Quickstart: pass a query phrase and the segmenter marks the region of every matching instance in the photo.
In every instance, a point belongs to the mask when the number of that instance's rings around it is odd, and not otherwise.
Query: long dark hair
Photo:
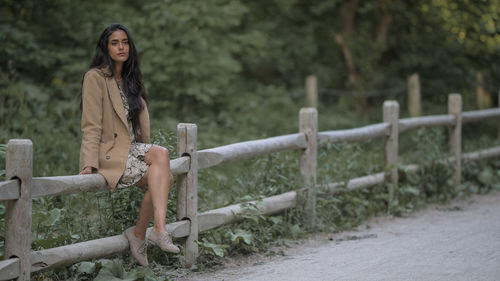
[[[135,137],[138,142],[143,141],[139,118],[139,114],[144,108],[144,106],[140,99],[141,96],[147,103],[147,94],[144,85],[142,75],[139,64],[139,59],[135,45],[131,35],[127,28],[121,24],[117,23],[113,23],[103,31],[99,39],[95,50],[95,54],[90,65],[90,69],[94,68],[103,69],[108,67],[111,71],[111,78],[115,73],[114,63],[109,54],[108,49],[108,41],[111,34],[117,30],[122,30],[127,34],[129,46],[129,58],[124,62],[122,70],[123,88],[122,90],[126,96],[129,106],[129,116],[132,122]]]

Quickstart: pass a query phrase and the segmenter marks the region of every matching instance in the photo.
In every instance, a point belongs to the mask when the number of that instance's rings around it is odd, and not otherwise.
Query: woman
[[[164,251],[179,253],[179,248],[173,244],[170,235],[166,232],[165,221],[169,190],[173,183],[173,177],[170,170],[170,162],[168,150],[160,146],[150,144],[150,131],[149,116],[146,103],[147,97],[140,69],[138,56],[131,35],[123,25],[115,23],[106,28],[100,36],[90,68],[84,76],[82,91],[82,142],[80,154],[80,174],[90,174],[95,171],[103,175],[112,191],[118,188],[126,188],[136,184],[145,192],[138,220],[134,227],[128,228],[125,232],[132,253],[140,265],[147,266],[147,242],[157,245]],[[154,214],[154,226],[146,242],[146,228]]]

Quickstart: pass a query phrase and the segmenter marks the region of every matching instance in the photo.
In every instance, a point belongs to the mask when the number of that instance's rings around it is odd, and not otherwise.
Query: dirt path
[[[487,195],[475,196],[443,206],[431,206],[406,218],[375,218],[368,222],[369,228],[364,226],[352,231],[336,234],[320,234],[306,240],[296,247],[285,250],[285,256],[272,258],[257,256],[238,259],[225,265],[223,269],[210,273],[192,273],[178,280],[330,280],[500,280],[500,192],[496,191]]]

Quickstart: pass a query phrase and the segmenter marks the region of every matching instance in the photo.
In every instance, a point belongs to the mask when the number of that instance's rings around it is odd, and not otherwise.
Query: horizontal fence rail
[[[54,195],[72,194],[86,192],[94,192],[107,189],[107,184],[103,176],[99,174],[93,174],[89,175],[62,176],[48,177],[33,178],[32,187],[32,198]]]
[[[399,105],[395,102],[384,102],[384,123],[375,124],[353,129],[317,132],[317,112],[313,109],[302,109],[300,115],[300,133],[237,143],[196,151],[196,124],[181,124],[178,130],[180,149],[188,153],[170,162],[172,174],[180,176],[181,183],[186,185],[187,190],[179,191],[178,198],[185,197],[178,202],[177,209],[179,221],[167,224],[167,229],[174,238],[193,240],[185,245],[185,257],[192,262],[198,251],[193,239],[198,238],[197,233],[242,220],[241,212],[251,204],[261,215],[272,215],[297,206],[297,198],[299,193],[306,198],[305,213],[314,222],[315,195],[323,196],[370,187],[386,182],[398,182],[394,174],[397,162],[398,136],[401,132],[423,127],[446,126],[451,128],[450,146],[454,156],[443,160],[455,164],[455,172],[454,179],[459,183],[461,162],[500,156],[500,146],[469,153],[461,153],[461,124],[500,117],[500,108],[466,112],[461,112],[461,97],[457,94],[451,94],[449,101],[449,114],[399,119]],[[301,159],[301,173],[305,185],[296,190],[255,201],[236,204],[197,214],[197,170],[211,167],[228,162],[288,150],[302,150]],[[316,143],[364,141],[379,137],[385,138],[385,165],[391,170],[352,179],[345,182],[329,183],[321,185],[316,184]],[[14,257],[0,262],[0,280],[29,280],[29,273],[68,265],[85,260],[100,258],[123,252],[128,250],[128,242],[123,234],[72,244],[54,248],[28,252],[29,261],[25,255],[20,258]],[[0,200],[16,203],[7,208],[7,216],[13,206],[24,206],[20,199],[29,196],[28,206],[31,213],[31,199],[44,196],[80,193],[107,190],[105,179],[100,174],[47,177],[32,177],[30,170],[19,178],[7,164],[8,175],[11,179],[0,182]],[[23,152],[23,157],[28,157],[31,148],[22,149],[22,145],[32,142],[21,140],[14,150]],[[417,165],[408,165],[401,168],[405,171],[416,171],[421,168]],[[8,242],[7,238],[13,235],[12,229],[6,235],[6,248],[13,249],[12,242]],[[24,162],[13,162],[19,170]],[[8,162],[13,160],[8,148]],[[16,223],[11,217],[9,227]],[[189,220],[179,220],[188,215]],[[32,160],[23,158],[27,163]],[[24,183],[16,178],[25,179]],[[190,252],[186,253],[188,247]]]
[[[465,161],[476,160],[491,158],[500,156],[500,146],[496,147],[495,147],[475,152],[467,153],[462,156],[462,159],[467,160]]]
[[[275,214],[296,206],[297,194],[295,190],[278,195],[268,197],[258,201],[253,201],[246,203],[241,203],[205,212],[198,215],[198,218],[200,222],[200,231],[206,231],[220,226],[226,224],[237,222],[243,220],[242,216],[238,216],[246,205],[253,203],[261,215],[270,215]]]
[[[212,167],[224,163],[281,151],[305,148],[305,136],[301,133],[238,143],[198,151],[198,168],[200,169]],[[77,175],[72,176],[38,177],[33,178],[33,197],[69,194],[107,190],[107,186],[103,177],[97,174],[83,176]],[[362,141],[385,136],[390,128],[388,123],[381,123],[353,129],[318,132],[319,143],[334,142],[351,142]],[[399,119],[399,132],[425,127],[446,126],[455,124],[455,118],[451,115],[429,116]],[[500,109],[490,109],[486,110],[465,112],[462,114],[463,122],[471,123],[494,117],[500,117]],[[0,200],[11,200],[19,198],[18,189],[18,184],[16,180],[0,182]],[[185,173],[189,170],[189,157],[186,156],[171,160],[171,170],[174,175]]]
[[[327,195],[334,194],[339,192],[352,191],[377,185],[385,182],[386,173],[384,172],[369,175],[351,179],[346,182],[329,183],[325,185],[322,190]],[[466,153],[462,155],[462,160],[469,161],[492,158],[496,157],[500,157],[500,146],[482,150],[474,152]],[[414,164],[409,164],[401,167],[403,171],[408,172],[415,172],[422,168],[418,165]],[[444,160],[450,162],[455,161],[455,157],[451,157]]]
[[[102,190],[108,190],[106,182],[103,176],[99,174],[92,174],[90,175],[77,175],[65,176],[43,177],[34,177],[32,180],[32,198],[54,195],[59,195],[72,194],[86,192],[94,192]],[[13,200],[19,198],[19,184],[17,180],[10,180],[8,181],[0,182],[0,200]],[[178,175],[187,172],[189,168],[189,157],[183,157],[171,160],[171,170],[174,175]]]
[[[496,109],[488,109],[475,111],[465,112],[462,115],[462,122],[465,123],[475,122],[490,118],[496,118],[500,117],[500,108]]]
[[[428,116],[400,119],[398,123],[400,133],[406,131],[419,128],[425,127],[448,126],[452,126],[456,124],[456,120],[455,116],[451,115],[437,115],[433,116]]]
[[[324,191],[328,194],[333,194],[342,191],[351,191],[368,187],[383,183],[385,180],[386,172],[383,172],[375,174],[352,179],[350,179],[347,183],[345,182],[330,183],[326,185]]]
[[[32,252],[31,257],[32,266],[31,272],[49,269],[72,264],[81,261],[106,257],[115,254],[121,253],[128,250],[128,242],[124,235],[116,235],[114,236],[88,241],[73,244],[49,249]],[[270,215],[275,214],[296,206],[296,192],[293,191],[260,200],[237,204],[213,210],[198,214],[199,228],[199,232],[206,231],[227,224],[241,221],[243,218],[239,215],[246,205],[250,204],[254,204],[260,214],[265,215]],[[171,233],[174,238],[179,238],[189,236],[189,221],[180,221],[167,224],[167,231]],[[15,262],[9,260],[10,265]],[[148,233],[150,232],[152,228],[148,228]]]
[[[19,263],[19,259],[17,258],[11,258],[11,259],[0,261],[0,280],[8,280],[15,279],[20,276]]]
[[[49,269],[72,264],[81,261],[101,258],[124,252],[128,250],[128,243],[124,235],[116,235],[109,237],[77,243],[50,249],[32,252],[31,256],[32,266],[32,272]],[[216,228],[223,225],[238,222],[244,219],[239,215],[246,206],[253,204],[256,208],[259,215],[270,215],[278,213],[297,206],[297,191],[292,191],[259,200],[236,204],[208,211],[198,214],[199,230],[201,232]],[[350,179],[347,183],[343,182],[332,183],[325,185],[324,189],[325,195],[371,187],[384,183],[385,173],[377,173],[361,177]],[[464,154],[462,158],[465,160],[475,160],[500,156],[500,146],[475,152]],[[181,238],[189,235],[189,225],[188,221],[181,221],[167,224],[167,230],[171,233],[174,238]],[[0,262],[0,269],[8,266],[13,268],[17,259],[11,259],[6,261]],[[409,171],[416,171],[421,168],[415,164],[404,166],[402,170]],[[150,227],[147,232],[151,231]],[[8,276],[12,276],[11,272]]]
[[[267,139],[248,141],[198,151],[198,169],[201,169],[215,166],[224,163],[232,161],[239,160],[261,155],[288,150],[305,148],[306,144],[306,139],[304,134],[298,133],[299,134],[294,134],[268,138]]]
[[[342,130],[328,131],[318,132],[318,139],[320,143],[335,142],[350,142],[363,141],[379,137],[383,137],[388,135],[390,126],[388,123],[382,123],[378,124],[370,125],[358,128]]]
[[[11,200],[18,199],[20,194],[19,193],[19,181],[17,180],[6,180],[8,181],[4,181],[0,182],[0,200]]]

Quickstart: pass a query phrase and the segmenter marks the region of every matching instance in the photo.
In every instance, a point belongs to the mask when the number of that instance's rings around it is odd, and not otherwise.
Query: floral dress
[[[131,137],[131,143],[125,170],[117,185],[117,188],[125,188],[136,184],[144,175],[149,167],[149,164],[146,163],[144,159],[146,154],[151,148],[153,144],[148,144],[136,142],[131,119],[129,115],[129,105],[126,97],[123,92],[118,83],[117,83],[121,98],[125,111],[127,117],[128,123],[129,132]]]

